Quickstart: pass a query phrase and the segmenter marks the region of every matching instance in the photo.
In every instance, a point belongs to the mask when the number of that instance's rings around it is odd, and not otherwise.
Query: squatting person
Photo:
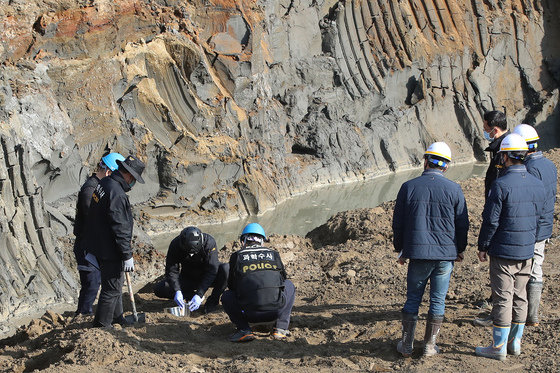
[[[219,303],[220,298],[227,285],[227,280],[229,269],[229,264],[219,262],[215,239],[210,235],[202,232],[196,227],[191,226],[182,230],[180,234],[171,241],[166,258],[165,278],[155,286],[154,291],[155,295],[163,298],[174,299],[179,307],[184,308],[185,304],[184,298],[189,299],[188,306],[190,311],[195,311],[200,307],[204,296],[209,287],[213,287],[213,291],[204,306],[204,312],[209,313],[215,311]]]
[[[235,324],[237,330],[230,338],[230,342],[247,342],[255,339],[249,323],[269,322],[276,321],[276,326],[272,332],[272,338],[280,340],[285,340],[289,334],[288,330],[291,312],[295,298],[295,288],[293,283],[287,278],[283,263],[278,252],[263,246],[266,237],[264,229],[258,223],[251,223],[246,226],[242,232],[240,238],[242,248],[231,255],[229,263],[230,271],[228,282],[229,289],[225,291],[222,297],[222,304],[231,321]]]
[[[122,288],[124,281],[123,271],[130,272],[134,270],[131,244],[133,225],[133,219],[131,207],[127,194],[136,182],[145,183],[141,176],[145,167],[144,163],[135,157],[130,155],[123,161],[117,161],[119,169],[100,181],[93,194],[87,221],[88,241],[87,252],[93,255],[100,269],[101,277],[101,290],[93,323],[93,327],[111,327],[113,323],[127,324],[123,315],[122,296]]]
[[[102,157],[94,172],[86,181],[82,186],[78,194],[78,198],[76,207],[75,222],[73,232],[75,236],[74,251],[80,278],[81,288],[79,293],[78,304],[76,315],[81,314],[86,314],[88,315],[93,313],[92,307],[98,292],[101,280],[99,269],[94,266],[85,259],[85,254],[87,246],[86,238],[86,222],[92,196],[95,189],[101,179],[110,175],[114,171],[118,169],[117,161],[122,161],[125,159],[120,153],[110,153]]]
[[[407,298],[402,311],[402,339],[398,342],[397,349],[405,358],[412,354],[415,330],[418,318],[418,313],[427,282],[430,281],[430,303],[424,339],[424,356],[430,356],[439,353],[439,347],[435,344],[444,316],[446,295],[455,261],[460,262],[463,258],[463,253],[466,247],[469,224],[467,206],[461,187],[443,176],[451,161],[451,151],[447,144],[439,141],[429,146],[424,155],[424,171],[422,175],[403,184],[398,192],[393,218],[393,243],[396,252],[400,252],[398,262],[403,265],[406,259],[410,259],[407,276]]]
[[[532,260],[539,224],[543,217],[545,198],[545,191],[543,183],[528,172],[523,162],[528,150],[525,140],[519,134],[510,134],[501,142],[500,155],[506,169],[503,175],[492,184],[483,212],[483,219],[478,239],[479,261],[484,262],[490,256],[490,280],[493,304],[492,310],[493,330],[493,342],[487,347],[476,347],[475,351],[477,355],[505,361],[508,352],[519,356],[521,349],[521,340],[527,314],[527,295],[526,288],[530,277]]]
[[[544,220],[540,222],[534,250],[534,255],[531,268],[531,275],[527,287],[527,291],[528,309],[526,323],[527,326],[537,326],[539,323],[539,310],[540,302],[543,286],[543,272],[542,267],[545,255],[545,242],[551,237],[552,233],[557,187],[557,169],[553,162],[546,158],[541,151],[537,151],[539,137],[537,131],[531,126],[526,124],[522,124],[515,127],[513,132],[518,134],[524,138],[528,146],[528,152],[524,162],[528,172],[543,182],[546,195],[544,211]]]

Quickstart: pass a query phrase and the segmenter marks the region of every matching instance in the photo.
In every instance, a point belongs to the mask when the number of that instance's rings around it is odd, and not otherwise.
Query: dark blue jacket
[[[466,202],[460,186],[444,177],[441,171],[434,169],[426,169],[422,175],[403,184],[398,194],[393,217],[393,242],[395,251],[402,251],[402,257],[413,259],[440,260],[455,260],[458,253],[462,253],[466,248],[469,223]]]
[[[528,155],[524,162],[528,172],[543,182],[545,189],[546,197],[544,209],[544,216],[543,220],[539,222],[537,233],[537,241],[542,241],[551,237],[552,233],[554,213],[554,208],[556,199],[557,185],[557,169],[553,162],[543,156],[542,152],[539,151]]]
[[[482,224],[478,240],[479,251],[488,251],[489,255],[506,259],[519,260],[533,258],[538,222],[542,218],[545,199],[545,192],[543,183],[535,177],[528,173],[525,165],[513,165],[508,167],[502,176],[495,180],[491,187],[488,198],[484,207]]]

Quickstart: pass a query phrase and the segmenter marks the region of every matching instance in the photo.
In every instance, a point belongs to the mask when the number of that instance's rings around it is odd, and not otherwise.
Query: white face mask
[[[495,138],[491,137],[489,133],[485,131],[483,131],[484,137],[487,141],[493,141],[494,139]]]

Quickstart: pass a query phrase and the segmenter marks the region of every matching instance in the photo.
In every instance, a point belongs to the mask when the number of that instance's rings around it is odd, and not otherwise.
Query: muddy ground
[[[95,372],[106,371],[129,372],[252,372],[411,371],[481,371],[492,372],[511,371],[556,372],[560,370],[560,239],[558,235],[558,205],[556,209],[554,236],[547,248],[545,264],[545,282],[542,305],[542,322],[539,326],[526,328],[520,357],[510,357],[504,362],[475,357],[474,347],[489,344],[492,329],[472,326],[471,320],[481,311],[476,305],[489,295],[487,263],[479,263],[476,254],[476,241],[483,204],[483,179],[475,178],[462,183],[469,209],[471,226],[465,261],[456,265],[448,294],[446,316],[438,342],[442,350],[440,355],[429,358],[421,358],[421,347],[427,309],[427,297],[424,298],[417,330],[415,352],[411,358],[402,358],[396,351],[396,344],[400,337],[400,310],[405,299],[406,266],[398,266],[391,244],[391,222],[393,203],[388,203],[373,209],[361,209],[338,214],[326,224],[310,233],[307,238],[292,236],[273,236],[269,245],[281,252],[289,274],[297,287],[297,297],[292,316],[291,335],[287,342],[273,341],[263,329],[257,340],[244,344],[232,344],[226,339],[235,330],[223,311],[208,315],[197,314],[189,318],[180,318],[161,312],[165,307],[172,306],[174,302],[155,298],[151,293],[152,284],[147,285],[137,293],[137,307],[148,315],[144,325],[104,330],[90,328],[91,317],[73,318],[70,313],[61,315],[51,312],[23,327],[12,337],[0,341],[0,370],[14,372],[22,372],[40,369],[49,372]],[[220,250],[220,259],[226,261],[235,246],[230,244]],[[546,153],[560,166],[560,149]]]

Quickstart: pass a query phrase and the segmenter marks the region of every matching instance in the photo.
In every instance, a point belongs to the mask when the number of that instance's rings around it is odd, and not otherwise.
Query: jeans
[[[442,260],[410,260],[407,277],[407,298],[402,311],[408,314],[417,315],[428,280],[430,280],[430,303],[429,314],[436,316],[443,316],[445,309],[445,300],[449,285],[450,279],[454,264],[454,261]]]
[[[100,287],[101,279],[100,271],[92,266],[91,271],[86,271],[80,270],[79,272],[81,287],[79,294],[78,305],[76,313],[81,314],[93,314],[92,307]]]

